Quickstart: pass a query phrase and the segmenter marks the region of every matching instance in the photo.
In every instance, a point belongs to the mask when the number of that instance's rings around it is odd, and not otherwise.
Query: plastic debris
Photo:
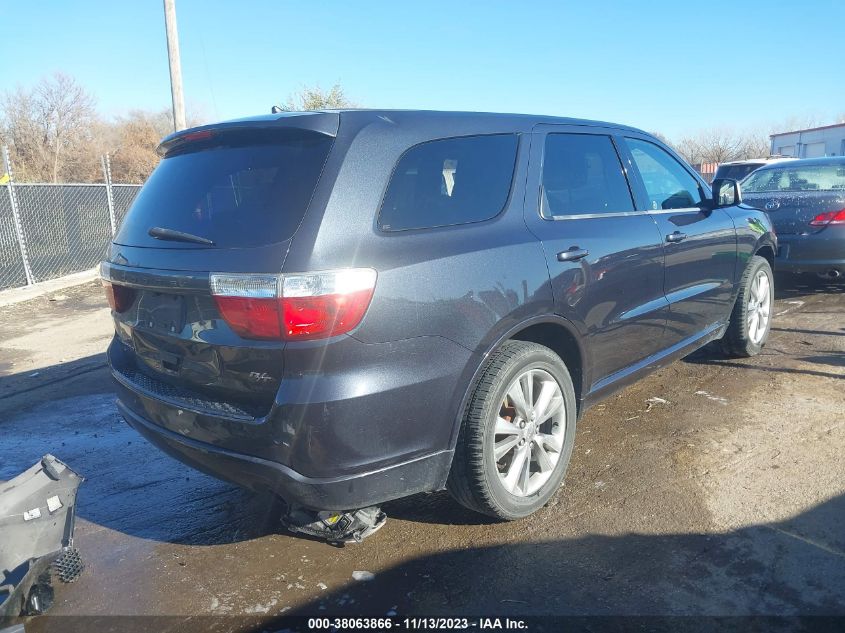
[[[49,608],[53,600],[52,578],[54,572],[64,582],[72,582],[77,579],[83,568],[79,552],[73,546],[76,493],[83,479],[65,464],[51,455],[45,455],[38,463],[3,485],[0,495],[0,600],[0,620],[25,615],[39,615]]]
[[[333,544],[357,543],[379,530],[385,524],[387,517],[376,505],[371,507],[339,513],[327,511],[318,512],[299,507],[292,507],[282,521],[290,531],[322,539]]]

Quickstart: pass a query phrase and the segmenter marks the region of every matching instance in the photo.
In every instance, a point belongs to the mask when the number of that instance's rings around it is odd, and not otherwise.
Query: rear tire
[[[530,515],[548,502],[560,486],[569,463],[575,434],[576,406],[574,387],[566,365],[553,351],[539,344],[520,341],[508,341],[491,356],[470,399],[462,422],[447,488],[453,497],[467,508],[503,520],[514,520]]]
[[[766,344],[770,331],[774,300],[774,280],[771,266],[765,258],[755,255],[749,261],[741,279],[739,292],[730,319],[728,327],[721,341],[722,350],[728,357],[750,357],[758,354]]]

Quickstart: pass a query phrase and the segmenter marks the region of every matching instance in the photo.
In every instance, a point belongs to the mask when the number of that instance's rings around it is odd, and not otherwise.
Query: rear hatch
[[[747,163],[725,164],[719,165],[713,179],[726,178],[740,181],[754,171],[765,164],[764,162],[745,162]]]
[[[741,185],[744,202],[768,213],[778,235],[796,235],[816,233],[825,229],[825,214],[835,213],[845,209],[845,163],[833,162],[816,162],[804,164],[797,161],[780,166],[773,166],[758,170],[749,176]]]
[[[102,272],[113,309],[117,338],[109,356],[117,378],[135,389],[189,408],[218,412],[234,417],[255,418],[268,413],[282,376],[284,342],[279,339],[245,339],[228,325],[210,291],[210,273],[280,273],[290,241],[309,205],[333,141],[333,134],[274,123],[266,125],[233,125],[200,129],[171,137],[163,143],[164,158],[139,193],[114,240]]]

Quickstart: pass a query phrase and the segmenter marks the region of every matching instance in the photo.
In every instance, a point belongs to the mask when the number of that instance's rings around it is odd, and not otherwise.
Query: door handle
[[[666,236],[666,241],[670,243],[675,243],[680,242],[687,238],[687,234],[683,233],[679,231],[674,232]]]
[[[559,252],[557,256],[558,261],[563,262],[572,262],[577,261],[589,255],[589,251],[576,246],[572,246],[568,250]]]

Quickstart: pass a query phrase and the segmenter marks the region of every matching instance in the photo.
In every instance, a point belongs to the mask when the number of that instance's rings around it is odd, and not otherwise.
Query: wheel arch
[[[575,391],[577,415],[581,415],[585,392],[589,386],[589,366],[581,335],[575,325],[565,318],[555,315],[548,315],[530,318],[511,327],[494,340],[483,353],[465,390],[457,412],[449,448],[455,448],[458,435],[467,404],[490,357],[494,353],[507,341],[514,340],[533,342],[546,346],[560,356],[570,373]]]
[[[766,259],[774,272],[775,268],[775,249],[773,245],[767,241],[758,244],[754,252],[754,255],[760,256]]]

